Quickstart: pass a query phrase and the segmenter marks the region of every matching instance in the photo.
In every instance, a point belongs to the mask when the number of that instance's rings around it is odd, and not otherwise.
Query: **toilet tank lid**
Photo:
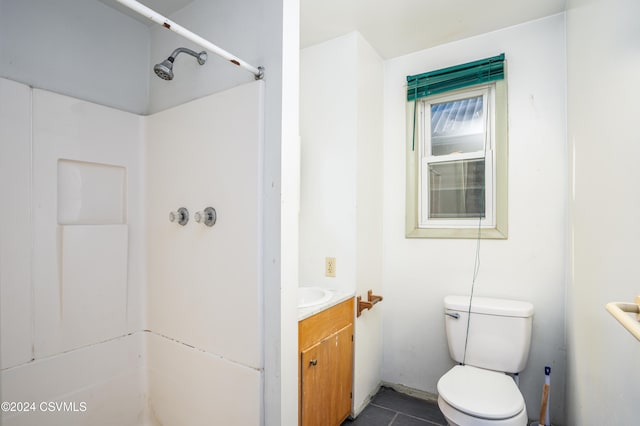
[[[527,318],[533,316],[534,309],[532,304],[528,302],[504,299],[483,297],[474,296],[472,301],[471,312],[481,314],[506,316]],[[445,309],[455,311],[468,312],[470,296],[446,296],[444,300]]]

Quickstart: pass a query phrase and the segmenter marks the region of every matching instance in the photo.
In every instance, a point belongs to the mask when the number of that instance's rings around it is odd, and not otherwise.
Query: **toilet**
[[[533,314],[533,305],[528,302],[473,296],[471,310],[468,296],[448,296],[444,298],[445,316],[445,327],[450,355],[458,364],[440,378],[437,385],[439,407],[450,426],[527,426],[528,420],[524,399],[516,383],[508,373],[517,373],[523,370],[528,360],[530,345]],[[469,332],[467,337],[467,324],[469,324]],[[465,355],[465,341],[467,346]]]

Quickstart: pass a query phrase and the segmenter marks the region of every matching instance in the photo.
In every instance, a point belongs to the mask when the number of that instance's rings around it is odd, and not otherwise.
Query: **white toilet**
[[[439,407],[450,426],[527,426],[528,420],[524,399],[512,377],[504,373],[518,373],[524,369],[529,354],[533,313],[533,304],[526,302],[491,298],[473,297],[471,311],[468,296],[448,296],[444,298],[445,312],[445,326],[450,354],[453,359],[461,364],[454,367],[439,379],[437,386]],[[468,337],[466,331],[470,311],[471,313]],[[465,355],[465,340],[467,346]]]

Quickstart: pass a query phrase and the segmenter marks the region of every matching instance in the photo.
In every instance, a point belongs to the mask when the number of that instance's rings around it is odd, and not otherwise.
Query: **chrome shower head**
[[[172,80],[174,76],[172,68],[174,59],[173,57],[169,57],[169,58],[165,60],[161,63],[154,66],[154,71],[157,76],[165,80]]]
[[[154,66],[154,72],[161,78],[165,80],[172,80],[174,76],[173,70],[172,69],[174,61],[176,57],[179,53],[186,53],[196,58],[199,64],[202,65],[206,62],[207,58],[207,53],[204,51],[198,53],[192,50],[185,48],[177,48],[168,58],[161,63]]]

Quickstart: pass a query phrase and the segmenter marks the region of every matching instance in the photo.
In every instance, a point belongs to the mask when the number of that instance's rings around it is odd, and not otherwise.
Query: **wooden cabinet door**
[[[302,380],[301,389],[301,410],[302,426],[339,426],[344,419],[348,416],[351,410],[353,371],[353,323],[345,327],[302,352],[301,357],[301,376]]]

